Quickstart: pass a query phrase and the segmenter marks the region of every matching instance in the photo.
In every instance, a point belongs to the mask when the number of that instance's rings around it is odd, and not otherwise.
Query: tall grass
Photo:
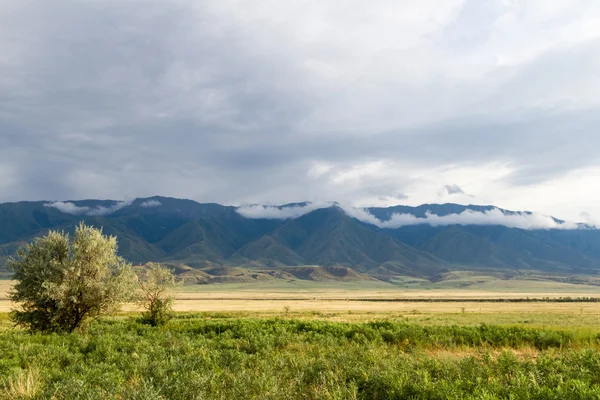
[[[600,357],[597,332],[578,333],[573,331],[491,326],[426,326],[398,322],[344,323],[274,319],[203,319],[187,316],[172,321],[161,329],[140,324],[134,320],[105,320],[92,324],[86,334],[46,335],[12,331],[0,332],[0,390],[4,389],[3,398],[108,399],[378,399],[577,399],[600,398]]]
[[[39,370],[34,367],[24,370],[19,370],[6,378],[0,394],[0,398],[4,400],[31,399],[35,398],[39,391],[41,383]]]

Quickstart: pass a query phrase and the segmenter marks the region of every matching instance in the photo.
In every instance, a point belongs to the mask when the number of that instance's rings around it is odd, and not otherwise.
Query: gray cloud
[[[551,1],[542,8],[498,1],[404,2],[377,0],[365,15],[359,2],[327,1],[313,4],[299,0],[273,3],[207,0],[103,2],[62,0],[54,4],[34,0],[7,3],[0,12],[2,58],[0,71],[0,201],[70,198],[131,198],[158,194],[234,204],[273,201],[411,202],[421,198],[435,200],[438,189],[449,181],[436,176],[436,167],[477,169],[492,162],[507,166],[511,172],[493,181],[494,191],[468,175],[449,180],[466,191],[493,202],[502,201],[500,193],[550,182],[574,171],[599,166],[600,135],[595,131],[600,121],[600,33],[593,21],[600,16],[600,8],[588,2]],[[364,175],[359,168],[379,162],[384,166]],[[569,199],[562,199],[555,205],[538,204],[551,213]],[[526,202],[518,207],[538,207]]]
[[[465,193],[458,185],[454,184],[450,185],[445,185],[444,188],[446,193],[451,195],[454,194],[463,194]]]

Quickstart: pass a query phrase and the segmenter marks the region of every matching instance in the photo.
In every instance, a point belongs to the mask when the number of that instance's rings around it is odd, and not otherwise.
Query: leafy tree
[[[173,317],[172,305],[174,300],[173,291],[178,284],[174,275],[171,270],[166,267],[159,264],[151,264],[138,272],[139,284],[142,292],[140,296],[139,303],[145,310],[142,314],[143,321],[154,326],[159,326],[164,324]]]
[[[71,332],[81,327],[87,320],[118,311],[122,303],[133,299],[135,277],[129,263],[117,255],[117,242],[115,237],[103,235],[102,231],[80,223],[71,242],[68,234],[53,231],[18,250],[17,257],[9,260],[9,268],[14,271],[13,279],[17,282],[10,294],[10,299],[20,305],[10,313],[11,319],[18,325],[26,327],[33,331],[54,332]]]

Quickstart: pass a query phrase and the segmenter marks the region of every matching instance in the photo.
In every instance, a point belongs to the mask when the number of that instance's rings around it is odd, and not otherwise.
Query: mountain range
[[[105,233],[117,236],[120,254],[135,264],[159,262],[174,266],[190,282],[204,283],[232,281],[241,282],[263,279],[330,279],[343,280],[366,279],[392,280],[404,276],[435,280],[451,271],[484,271],[507,274],[535,271],[560,275],[596,275],[600,269],[600,231],[594,227],[567,223],[558,219],[525,212],[506,211],[492,206],[469,206],[454,204],[429,204],[416,207],[402,206],[383,208],[351,209],[332,202],[318,207],[310,203],[297,203],[278,206],[259,206],[237,207],[157,196],[126,202],[107,200],[87,200],[63,202],[21,202],[0,204],[0,259],[14,254],[17,248],[50,230],[73,231],[80,221],[103,228]]]

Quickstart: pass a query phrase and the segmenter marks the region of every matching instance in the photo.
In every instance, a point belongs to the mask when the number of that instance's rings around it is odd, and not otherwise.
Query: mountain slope
[[[246,218],[234,207],[212,203],[204,204],[189,200],[155,196],[126,203],[109,200],[85,200],[59,203],[27,202],[0,204],[0,268],[5,256],[13,255],[18,247],[51,229],[72,233],[81,221],[102,228],[106,234],[118,236],[120,254],[136,264],[156,261],[185,266],[187,273],[199,282],[223,281],[206,272],[194,275],[188,267],[219,269],[232,266],[251,268],[242,279],[269,279],[276,277],[287,279],[295,275],[285,270],[293,266],[295,274],[332,279],[333,271],[338,271],[344,279],[362,279],[360,273],[383,279],[391,279],[399,275],[430,278],[448,270],[539,271],[556,274],[596,274],[600,269],[600,231],[596,229],[575,229],[571,230],[539,229],[524,230],[500,225],[466,225],[432,226],[424,223],[391,229],[382,229],[351,217],[338,206],[317,209],[293,219],[262,218]],[[401,206],[368,209],[383,222],[395,214],[409,214],[420,219],[432,214],[442,216],[462,213],[466,211],[481,212],[493,210],[493,206],[468,206],[453,204],[429,204],[416,207]],[[309,203],[294,203],[274,208],[282,212],[289,208],[311,207]],[[526,216],[531,214],[500,210],[503,215]],[[301,269],[309,267],[320,266],[331,270]]]
[[[463,229],[454,226],[442,230],[434,236],[420,244],[418,248],[433,254],[442,259],[461,265],[468,265],[480,267],[505,268],[517,268],[525,266],[520,263],[515,261],[517,258],[515,253],[504,249],[485,238],[474,235]]]
[[[308,263],[305,259],[270,235],[266,235],[259,239],[246,245],[233,254],[230,258],[230,262],[237,264],[250,265],[256,263],[271,267],[292,266],[306,265]]]
[[[365,224],[347,215],[338,207],[317,210],[295,219],[286,222],[273,233],[274,238],[288,246],[310,263],[321,265],[339,265],[349,267],[362,272],[367,272],[378,267],[385,262],[393,261],[404,266],[410,275],[421,276],[427,276],[438,272],[445,265],[442,261],[431,255],[420,251],[398,241],[386,235],[376,228]]]
[[[581,246],[586,247],[587,253],[554,239],[549,230],[532,230],[528,231],[500,226],[461,226],[457,225],[434,227],[427,225],[416,225],[387,230],[388,234],[400,240],[405,241],[419,249],[430,253],[444,260],[463,267],[515,269],[520,270],[536,270],[566,273],[596,273],[600,267],[600,260],[593,255],[593,240]],[[568,238],[572,235],[583,235],[584,230],[565,230],[560,232],[559,238]]]

